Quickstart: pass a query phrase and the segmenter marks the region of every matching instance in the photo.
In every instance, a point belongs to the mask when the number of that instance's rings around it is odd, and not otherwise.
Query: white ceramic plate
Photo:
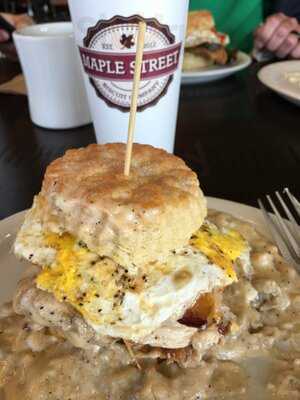
[[[277,62],[266,66],[261,69],[258,73],[258,77],[262,83],[289,101],[299,106],[300,106],[300,85],[293,84],[288,81],[285,77],[285,73],[296,72],[300,72],[300,61],[296,60],[294,61],[289,61]]]
[[[17,283],[25,269],[28,263],[16,259],[11,250],[16,234],[24,218],[25,212],[21,212],[10,217],[0,222],[0,294],[0,302],[9,301],[12,297]],[[208,197],[208,203],[209,207],[217,210],[230,213],[237,217],[254,223],[259,231],[269,237],[269,235],[265,228],[263,219],[259,210],[258,209],[234,202]]]
[[[213,66],[201,69],[202,70],[191,72],[182,72],[182,84],[186,85],[204,83],[218,80],[223,79],[240,71],[246,68],[251,64],[251,60],[250,56],[243,52],[238,52],[237,56],[237,60],[234,64],[227,66]]]

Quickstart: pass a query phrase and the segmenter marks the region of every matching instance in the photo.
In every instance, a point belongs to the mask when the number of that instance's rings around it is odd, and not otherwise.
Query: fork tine
[[[281,237],[292,256],[298,262],[299,257],[298,252],[298,247],[289,229],[280,215],[277,208],[274,203],[269,194],[266,197],[276,217],[276,221],[278,226],[278,231]]]
[[[282,197],[279,193],[280,192],[276,191],[276,195],[280,203],[288,218],[291,223],[293,230],[294,236],[298,237],[297,238],[297,240],[300,240],[300,235],[299,226],[296,221],[294,217],[290,211]]]
[[[293,262],[293,258],[292,260],[290,253],[288,251],[286,246],[281,237],[281,236],[278,235],[276,226],[274,222],[268,213],[261,199],[258,199],[258,203],[261,211],[265,220],[267,226],[270,232],[273,239],[280,251],[280,252],[285,259],[290,262]]]
[[[293,194],[292,195],[288,188],[285,188],[283,192],[286,193],[294,207],[299,217],[300,217],[300,204],[298,200],[297,200]]]

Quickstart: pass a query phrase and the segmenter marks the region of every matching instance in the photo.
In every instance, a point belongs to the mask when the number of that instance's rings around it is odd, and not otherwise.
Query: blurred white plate
[[[240,71],[248,67],[252,63],[250,56],[243,52],[238,52],[237,56],[237,60],[234,64],[225,66],[213,66],[202,69],[198,71],[188,72],[182,72],[182,84],[186,85],[203,83],[223,79]]]
[[[300,106],[300,85],[291,83],[286,79],[285,74],[292,72],[300,72],[300,61],[295,60],[293,61],[286,61],[273,63],[266,66],[261,69],[258,74],[258,77],[262,83],[277,93],[284,98],[293,103]]]
[[[0,222],[0,303],[11,300],[18,281],[29,264],[26,262],[17,260],[12,251],[12,246],[18,230],[24,219],[25,212],[20,212]],[[268,231],[266,231],[265,225],[261,214],[259,210],[242,204],[220,199],[208,197],[208,207],[214,209],[229,213],[237,217],[245,220],[254,223],[259,231],[269,237]]]

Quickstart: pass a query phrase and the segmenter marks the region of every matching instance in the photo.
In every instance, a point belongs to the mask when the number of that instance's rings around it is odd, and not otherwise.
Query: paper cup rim
[[[50,40],[70,38],[74,39],[74,34],[72,22],[50,22],[48,23],[36,24],[27,26],[19,29],[13,32],[13,37],[18,39],[22,38],[24,40],[36,40],[34,41],[43,40]],[[61,28],[64,26],[71,29],[68,31],[58,31],[54,32],[54,28]],[[49,34],[46,33],[50,26],[54,33],[49,32]]]

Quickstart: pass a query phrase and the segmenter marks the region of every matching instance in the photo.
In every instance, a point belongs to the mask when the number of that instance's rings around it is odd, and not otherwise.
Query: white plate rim
[[[241,203],[229,200],[219,198],[211,197],[206,197],[208,201],[208,208],[223,212],[228,213],[237,218],[241,219],[254,225],[257,230],[262,234],[271,240],[271,235],[267,227],[263,216],[259,208],[258,208]]]
[[[298,70],[300,73],[300,60],[288,60],[286,61],[282,61],[269,64],[263,67],[259,70],[257,75],[262,84],[279,94],[283,95],[296,100],[300,102],[300,87],[298,88],[294,85],[287,81],[283,81],[286,85],[286,87],[274,80],[274,73],[280,73],[283,75],[282,67],[289,67],[298,66]]]
[[[252,62],[251,58],[246,52],[238,51],[238,60],[236,64],[227,66],[210,67],[210,69],[205,69],[197,71],[187,72],[182,72],[182,80],[188,79],[197,78],[202,78],[222,75],[225,74],[232,74],[241,70],[248,67]]]

